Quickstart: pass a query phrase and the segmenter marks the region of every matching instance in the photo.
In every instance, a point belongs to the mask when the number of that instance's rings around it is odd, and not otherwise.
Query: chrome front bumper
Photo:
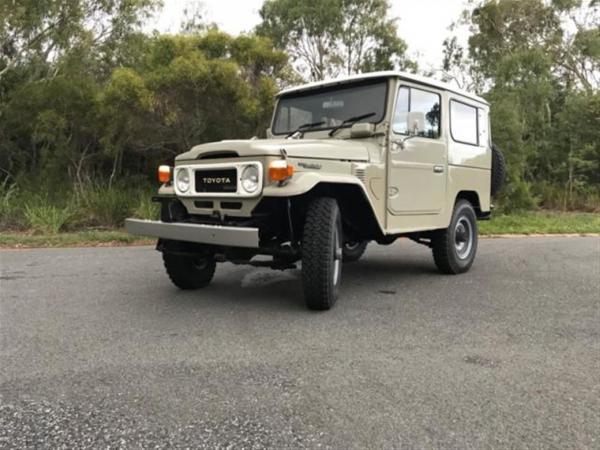
[[[134,219],[127,219],[125,222],[125,228],[130,234],[160,238],[172,240],[236,247],[259,248],[259,243],[258,228],[240,227],[179,223],[167,223],[159,221],[155,221]]]

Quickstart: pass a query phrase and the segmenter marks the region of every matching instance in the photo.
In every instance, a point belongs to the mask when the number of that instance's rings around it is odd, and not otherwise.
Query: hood
[[[191,150],[176,157],[177,161],[189,161],[213,156],[217,158],[227,154],[241,157],[264,156],[281,156],[281,149],[285,149],[289,157],[340,160],[369,161],[369,153],[365,145],[357,141],[349,140],[327,139],[320,140],[314,139],[254,139],[252,140],[230,140],[204,144],[193,147]]]

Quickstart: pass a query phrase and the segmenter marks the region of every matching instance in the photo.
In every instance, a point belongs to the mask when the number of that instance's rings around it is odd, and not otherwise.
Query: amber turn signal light
[[[160,165],[158,169],[158,179],[160,183],[166,184],[170,182],[171,181],[171,177],[172,171],[171,167],[166,165]]]
[[[273,181],[277,181],[281,182],[291,178],[294,172],[294,167],[288,164],[287,160],[282,159],[271,162],[269,166],[269,178]]]

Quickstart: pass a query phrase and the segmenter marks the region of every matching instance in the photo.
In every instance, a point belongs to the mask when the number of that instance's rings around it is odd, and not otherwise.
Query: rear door
[[[444,206],[446,195],[447,157],[446,144],[441,135],[442,98],[439,93],[409,86],[401,86],[398,92],[392,124],[392,135],[388,166],[388,213],[395,216],[410,215],[438,215]],[[403,149],[400,142],[409,136],[408,112],[422,112],[425,116],[425,131],[405,141]]]

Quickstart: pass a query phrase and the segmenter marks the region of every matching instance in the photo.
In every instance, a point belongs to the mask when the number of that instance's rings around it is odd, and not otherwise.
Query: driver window
[[[439,95],[434,93],[414,88],[402,87],[399,89],[392,127],[394,133],[408,135],[408,112],[422,112],[425,116],[425,130],[418,135],[422,137],[436,139],[440,137],[440,110],[441,100]]]

